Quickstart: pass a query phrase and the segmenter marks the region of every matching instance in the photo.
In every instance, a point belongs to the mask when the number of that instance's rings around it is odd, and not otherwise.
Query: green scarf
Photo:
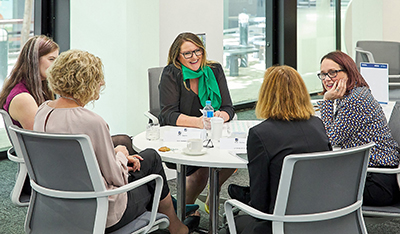
[[[183,80],[199,78],[198,91],[198,95],[202,106],[204,107],[207,100],[211,100],[211,104],[215,110],[219,110],[221,106],[221,96],[218,84],[216,79],[212,70],[208,65],[201,69],[194,71],[182,65]]]

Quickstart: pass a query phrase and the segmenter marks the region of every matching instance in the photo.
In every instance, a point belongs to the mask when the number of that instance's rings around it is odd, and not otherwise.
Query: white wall
[[[400,29],[399,31],[397,15],[400,10],[400,1],[396,0],[352,0],[352,5],[346,17],[345,22],[346,26],[344,32],[347,50],[347,53],[354,57],[354,49],[358,40],[375,40],[396,41],[400,42]]]
[[[94,1],[71,0],[71,49],[79,49],[86,50],[100,57],[104,64],[106,87],[99,100],[93,105],[86,106],[102,116],[109,125],[112,134],[123,133],[134,135],[144,130],[147,122],[143,114],[148,108],[148,94],[147,71],[149,67],[166,66],[168,50],[175,37],[181,32],[186,31],[197,33],[206,33],[208,58],[221,62],[223,57],[222,45],[223,41],[223,1],[206,0],[202,1],[200,6],[197,0],[120,0],[116,1],[100,0]]]
[[[398,0],[383,0],[383,18],[382,22],[383,28],[383,39],[385,40],[392,41],[396,41],[400,42],[400,36],[399,23],[398,16],[400,9],[400,1]]]
[[[198,0],[165,0],[160,2],[160,66],[166,66],[169,48],[173,41],[179,33],[188,31],[195,33],[206,33],[206,47],[208,55],[208,59],[220,62],[222,65],[223,53],[223,0],[202,0],[200,5]]]
[[[137,1],[123,0],[113,1],[103,0],[91,1],[71,0],[71,49],[79,49],[86,50],[100,57],[104,65],[106,87],[99,100],[95,102],[94,106],[88,105],[87,107],[102,116],[109,125],[112,134],[120,133],[135,134],[144,130],[147,121],[143,114],[148,107],[147,67],[158,66],[159,52],[158,40],[159,36],[159,27],[158,0],[146,1]]]

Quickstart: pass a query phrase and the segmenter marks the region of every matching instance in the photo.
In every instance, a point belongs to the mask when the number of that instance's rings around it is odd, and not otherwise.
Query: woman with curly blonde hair
[[[156,151],[148,149],[134,155],[130,155],[126,148],[122,146],[114,147],[107,123],[98,115],[83,107],[88,103],[99,99],[101,88],[105,85],[103,71],[103,64],[99,58],[87,52],[76,50],[71,50],[61,54],[47,72],[50,89],[61,97],[57,100],[44,102],[39,108],[35,118],[34,130],[43,132],[60,133],[85,134],[89,136],[107,189],[115,189],[128,183],[139,179],[151,174],[160,174],[164,180],[159,208],[160,212],[166,214],[170,220],[169,229],[171,233],[188,233],[188,228],[178,219],[174,210],[165,174],[162,166],[160,157]],[[151,198],[155,188],[154,182],[128,192],[109,197],[109,208],[105,232],[107,233],[115,231],[130,222],[143,213],[151,202]]]

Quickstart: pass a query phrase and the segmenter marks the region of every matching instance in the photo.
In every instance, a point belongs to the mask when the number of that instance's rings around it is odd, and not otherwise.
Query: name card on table
[[[243,154],[247,153],[246,146],[247,142],[247,138],[221,138],[220,141],[220,147],[221,149],[230,150],[234,151],[234,152],[239,154]]]
[[[178,127],[174,127],[169,130],[164,132],[163,139],[166,142],[185,142],[189,139],[197,139],[199,138],[203,140],[206,134],[206,130],[202,129],[188,128]]]

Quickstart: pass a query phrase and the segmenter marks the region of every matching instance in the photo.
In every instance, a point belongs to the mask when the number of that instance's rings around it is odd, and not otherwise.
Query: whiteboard
[[[380,63],[365,63],[361,62],[360,65],[360,72],[368,84],[372,94],[379,103],[387,104],[389,100],[389,96],[388,75],[388,64]]]

